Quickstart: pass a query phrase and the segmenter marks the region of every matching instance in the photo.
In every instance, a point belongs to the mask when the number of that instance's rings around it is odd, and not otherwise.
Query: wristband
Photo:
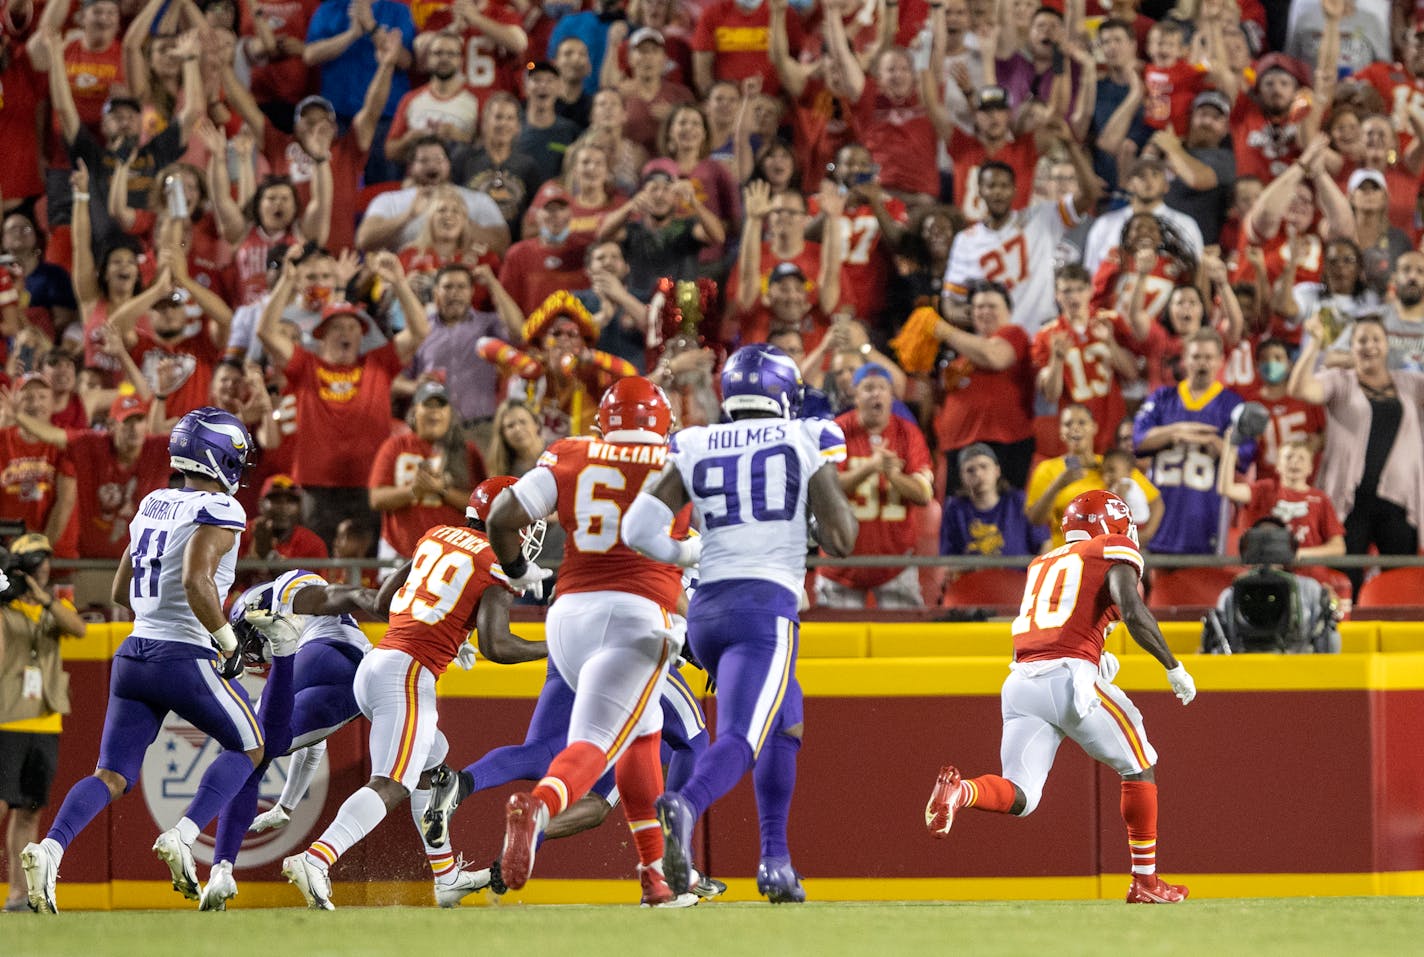
[[[215,645],[226,655],[231,655],[236,649],[238,644],[236,635],[230,623],[224,623],[221,628],[210,633],[210,637]]]
[[[76,191],[71,194],[73,199],[87,202],[90,200],[91,196],[89,192],[82,192]]]
[[[529,564],[522,554],[512,563],[507,564],[501,563],[501,564],[507,579],[512,580],[518,579],[524,576],[528,570]]]

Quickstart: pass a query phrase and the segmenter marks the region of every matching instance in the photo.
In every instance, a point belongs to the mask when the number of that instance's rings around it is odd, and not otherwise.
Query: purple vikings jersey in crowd
[[[1150,477],[1161,493],[1166,514],[1150,545],[1151,551],[1169,554],[1216,554],[1223,540],[1226,516],[1222,498],[1216,490],[1218,458],[1202,445],[1177,443],[1157,451],[1153,456]],[[1149,429],[1180,422],[1208,423],[1221,435],[1230,424],[1232,413],[1244,400],[1236,393],[1215,382],[1200,399],[1192,400],[1186,382],[1159,388],[1141,406],[1134,421],[1134,443],[1140,444]],[[1254,444],[1247,443],[1240,448],[1240,462],[1248,464],[1254,454]]]

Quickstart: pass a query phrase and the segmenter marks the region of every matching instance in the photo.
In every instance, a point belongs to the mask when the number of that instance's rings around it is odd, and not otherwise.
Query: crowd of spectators
[[[4,0],[0,5],[0,197],[4,210],[0,289],[0,516],[49,537],[57,558],[119,558],[137,500],[168,480],[161,440],[178,415],[208,403],[243,417],[261,451],[242,498],[251,518],[244,558],[402,556],[426,525],[452,517],[484,475],[527,471],[549,440],[590,431],[600,392],[623,375],[649,374],[669,392],[683,425],[715,419],[717,367],[738,344],[770,340],[800,362],[814,413],[837,416],[851,442],[842,482],[861,519],[860,554],[1028,554],[1057,541],[1057,516],[1077,491],[1113,487],[1133,506],[1146,549],[1171,553],[1230,552],[1244,517],[1275,516],[1295,529],[1304,556],[1416,552],[1424,495],[1424,252],[1424,21],[1402,0],[712,0]],[[827,569],[813,592],[825,604],[912,607],[939,599],[913,571]],[[1248,442],[1231,429],[1243,399],[1267,407],[1266,433]]]

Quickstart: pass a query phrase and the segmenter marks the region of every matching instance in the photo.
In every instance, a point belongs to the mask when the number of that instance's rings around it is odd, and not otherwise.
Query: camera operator
[[[86,625],[69,601],[55,597],[49,587],[52,548],[44,534],[30,533],[14,539],[7,554],[0,548],[0,821],[8,817],[6,836],[9,890],[5,911],[29,911],[25,879],[19,860],[22,847],[37,840],[39,814],[46,803],[57,765],[61,716],[70,712],[67,675],[60,666],[60,638],[83,636]]]

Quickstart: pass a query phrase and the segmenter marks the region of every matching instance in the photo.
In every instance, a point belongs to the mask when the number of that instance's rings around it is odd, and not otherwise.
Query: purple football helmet
[[[803,398],[804,390],[798,366],[787,354],[778,348],[764,343],[743,346],[728,359],[721,374],[722,408],[729,417],[734,418],[738,412],[766,412],[786,418],[798,418]]]
[[[169,446],[171,468],[181,472],[194,474],[217,481],[230,495],[239,488],[252,443],[248,432],[236,416],[209,405],[192,411],[182,417],[171,434]]]

